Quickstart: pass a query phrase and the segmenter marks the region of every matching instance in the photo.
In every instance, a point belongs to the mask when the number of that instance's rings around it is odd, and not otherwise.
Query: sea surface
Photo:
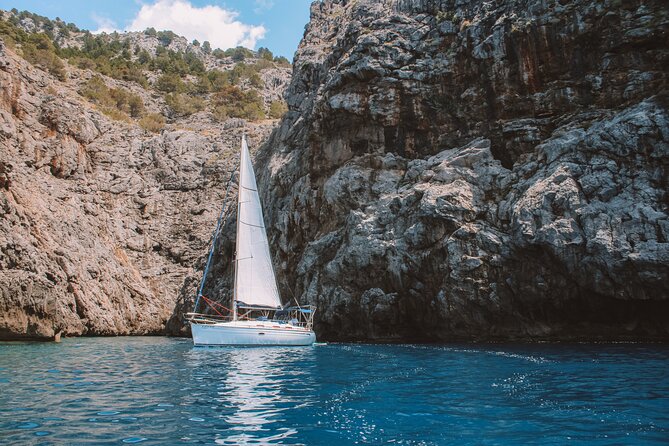
[[[0,343],[0,444],[178,444],[431,445],[587,444],[592,445],[669,444],[669,346],[632,344],[432,345],[375,345],[343,344],[290,348],[194,348],[189,340],[157,337],[69,338],[60,343]]]

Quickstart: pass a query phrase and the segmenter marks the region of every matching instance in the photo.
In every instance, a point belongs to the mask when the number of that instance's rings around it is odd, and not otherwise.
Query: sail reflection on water
[[[217,393],[217,401],[227,409],[221,417],[229,426],[227,437],[215,440],[216,444],[230,445],[283,443],[298,433],[296,429],[285,427],[285,412],[298,406],[305,406],[305,398],[311,398],[303,391],[310,388],[309,373],[304,371],[296,371],[295,364],[307,360],[306,356],[313,355],[313,349],[244,348],[230,351],[227,374]]]

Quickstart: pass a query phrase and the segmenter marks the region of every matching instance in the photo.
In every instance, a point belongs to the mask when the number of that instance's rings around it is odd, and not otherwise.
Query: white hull
[[[234,322],[222,322],[213,324],[191,323],[191,328],[194,345],[199,346],[222,346],[226,345],[265,346],[269,345],[282,346],[303,346],[312,345],[316,340],[314,332],[303,328],[284,324],[279,324],[271,322],[251,321],[236,321]]]

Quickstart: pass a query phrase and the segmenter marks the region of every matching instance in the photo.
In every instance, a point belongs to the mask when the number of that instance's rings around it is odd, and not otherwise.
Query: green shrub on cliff
[[[282,56],[278,56],[274,58],[274,62],[278,64],[279,66],[284,67],[290,67],[291,65],[291,63],[286,57]]]
[[[188,96],[188,95],[177,93],[172,93],[165,96],[166,103],[177,116],[187,116],[202,110],[205,108],[205,102],[202,98]]]
[[[263,68],[258,68],[258,64],[248,64],[241,62],[234,66],[234,68],[228,72],[230,81],[233,84],[238,85],[244,81],[248,81],[253,88],[262,88],[264,84],[258,73]]]
[[[170,31],[159,31],[156,36],[161,44],[161,45],[166,46],[164,47],[169,46],[172,42],[177,36],[174,32]]]
[[[231,84],[229,74],[228,72],[223,72],[216,70],[211,70],[204,74],[200,75],[193,83],[187,85],[188,89],[191,93],[202,95],[218,92]]]
[[[59,79],[64,80],[66,76],[65,66],[60,58],[56,53],[54,45],[46,34],[40,33],[38,34],[31,34],[22,44],[22,49],[23,57],[30,63],[47,71]]]
[[[288,109],[287,104],[283,101],[273,101],[270,105],[269,113],[269,117],[273,119],[279,119],[286,113]]]
[[[10,21],[0,20],[0,35],[6,43],[12,47],[23,42],[27,39],[28,34]]]
[[[139,117],[143,114],[144,110],[144,104],[142,99],[138,96],[130,93],[127,98],[127,105],[130,116],[135,118]]]
[[[150,113],[142,117],[139,121],[139,125],[145,130],[155,133],[157,133],[164,128],[165,124],[165,118],[161,114],[155,113]]]
[[[82,69],[96,70],[96,63],[92,60],[87,58],[77,57],[72,57],[69,61],[70,64],[79,68]]]
[[[254,71],[258,73],[264,69],[273,68],[276,66],[274,62],[270,60],[263,59],[259,59],[255,64],[251,65],[251,66]]]
[[[262,100],[256,90],[243,91],[237,87],[231,85],[224,88],[213,96],[212,102],[213,114],[217,119],[222,120],[229,118],[241,118],[253,121],[259,120],[265,117]]]
[[[104,112],[113,118],[125,120],[129,117],[138,118],[144,113],[144,103],[140,97],[123,88],[109,88],[100,76],[95,76],[88,80],[79,93],[90,100],[95,104]]]
[[[146,65],[151,61],[152,57],[150,53],[144,49],[142,49],[138,52],[137,57],[137,62],[141,65],[145,66]]]
[[[273,59],[273,53],[268,49],[264,47],[260,47],[257,52],[257,56],[262,60],[266,60],[271,62]]]
[[[181,79],[177,74],[170,73],[166,73],[159,77],[155,82],[154,87],[158,90],[163,92],[170,93],[184,92],[187,88]]]
[[[205,73],[206,69],[203,62],[199,59],[195,53],[190,52],[186,52],[186,53],[182,55],[184,61],[188,67],[188,74],[197,75]]]
[[[176,52],[160,46],[156,48],[156,56],[147,63],[147,68],[152,71],[160,71],[165,74],[176,74],[180,76],[191,75],[199,75],[206,72],[203,62],[193,53],[190,52],[184,53],[180,51]]]
[[[238,46],[239,47],[229,49],[224,51],[223,54],[226,57],[231,57],[234,62],[240,62],[246,59],[246,58],[250,58],[254,55],[252,51],[244,47]]]
[[[211,91],[212,87],[211,82],[207,76],[201,74],[196,80],[196,81],[189,85],[190,92],[200,95],[205,95]]]
[[[206,75],[211,85],[210,91],[215,92],[220,91],[231,84],[230,77],[228,72],[223,72],[216,70],[210,70]]]

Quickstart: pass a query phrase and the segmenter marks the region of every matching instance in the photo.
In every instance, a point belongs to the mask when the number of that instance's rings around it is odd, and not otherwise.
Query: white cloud
[[[93,21],[97,24],[98,29],[93,33],[102,33],[100,32],[110,33],[117,30],[117,26],[114,21],[107,17],[101,16],[95,13],[92,13],[91,17]]]
[[[211,5],[200,7],[194,6],[187,0],[157,0],[151,4],[143,4],[140,10],[126,29],[128,31],[142,31],[150,27],[160,30],[170,30],[191,40],[209,41],[212,47],[225,49],[241,45],[250,48],[255,48],[257,42],[264,37],[266,30],[262,25],[256,26],[243,23],[237,20],[238,12]],[[109,32],[104,23],[100,23],[100,28],[97,32],[104,31]]]
[[[274,5],[274,1],[272,0],[255,0],[255,5],[254,12],[257,14],[261,14],[265,12],[271,10]]]

